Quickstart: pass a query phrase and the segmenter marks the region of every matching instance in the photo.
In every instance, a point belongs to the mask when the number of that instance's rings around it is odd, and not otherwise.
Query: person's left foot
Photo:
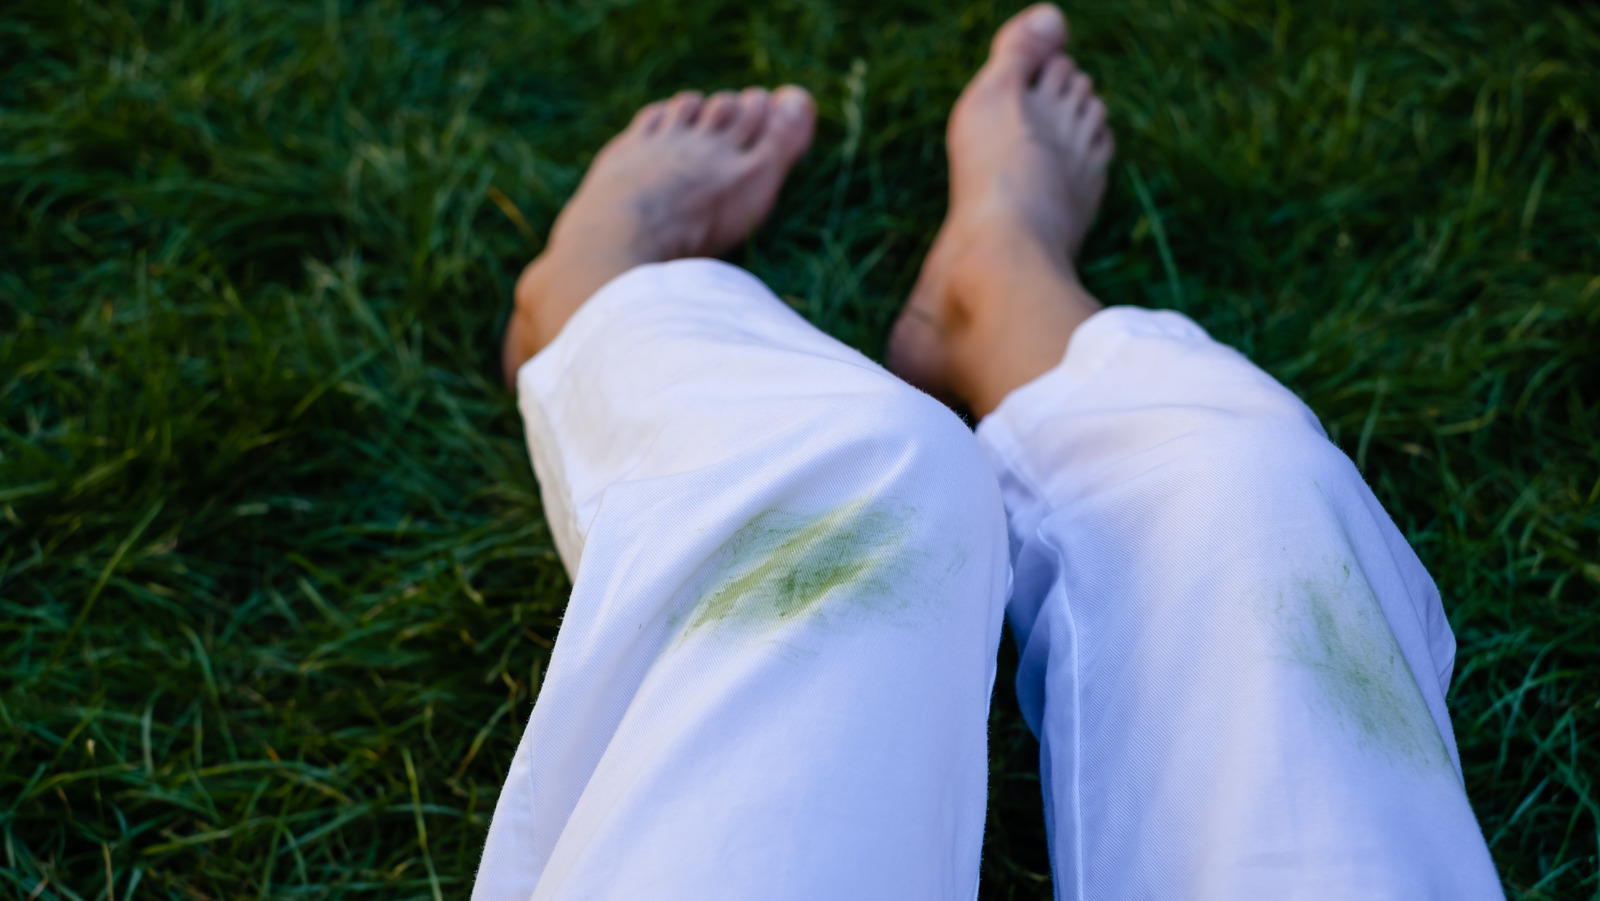
[[[689,91],[640,109],[631,124],[600,151],[579,188],[557,218],[545,250],[523,271],[515,290],[515,305],[503,347],[504,377],[511,386],[522,363],[550,342],[582,303],[609,280],[641,264],[722,253],[744,239],[770,211],[788,169],[809,146],[814,126],[814,105],[806,90],[790,84],[770,93],[757,87],[705,97]]]
[[[979,418],[994,410],[1008,393],[1059,365],[1075,327],[1101,307],[1078,280],[1075,258],[1105,190],[1107,166],[1115,150],[1104,107],[1090,80],[1062,50],[1067,34],[1066,19],[1054,5],[1040,2],[1011,18],[995,35],[988,61],[967,86],[954,107],[947,132],[951,197],[948,215],[926,259],[913,292],[892,331],[887,353],[889,369],[910,383],[947,402],[960,402]]]

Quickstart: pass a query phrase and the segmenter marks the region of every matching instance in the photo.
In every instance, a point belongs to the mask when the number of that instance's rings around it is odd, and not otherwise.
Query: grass
[[[817,0],[422,3],[261,0],[63,0],[10,6],[0,25],[0,894],[41,899],[465,897],[497,789],[540,681],[569,585],[549,541],[512,404],[497,383],[496,340],[514,278],[601,141],[640,104],[680,88],[800,81],[820,97],[820,136],[769,224],[736,257],[833,335],[875,354],[943,211],[942,117],[1010,4]],[[1460,644],[1451,701],[1469,792],[1513,899],[1600,896],[1600,353],[1600,16],[1592,7],[1488,0],[1290,5],[1259,0],[1088,0],[1070,6],[1080,58],[1108,96],[1121,153],[1102,218],[1086,252],[1085,279],[1104,300],[1183,309],[1296,389],[1355,460],[1436,576]],[[993,788],[982,896],[997,899],[1049,897],[1033,745],[1002,677],[993,718]]]

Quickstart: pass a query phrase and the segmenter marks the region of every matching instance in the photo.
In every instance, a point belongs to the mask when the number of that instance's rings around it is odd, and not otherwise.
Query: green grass
[[[498,386],[496,341],[514,278],[598,146],[639,104],[681,88],[800,81],[820,98],[819,138],[769,224],[736,256],[822,327],[874,355],[943,211],[943,115],[1010,5],[815,0],[424,4],[210,0],[8,5],[0,31],[0,896],[54,899],[465,897],[498,786],[546,665],[568,584],[550,544],[512,403]],[[1079,54],[1111,104],[1121,157],[1084,272],[1102,299],[1184,309],[1307,399],[1362,470],[1437,578],[1460,643],[1451,702],[1470,794],[1512,897],[1595,898],[1600,810],[1600,321],[1600,16],[1592,7],[1495,2],[1296,4],[1223,0],[1094,0],[1070,6]],[[1048,898],[1034,746],[1003,677],[996,701],[984,898]]]

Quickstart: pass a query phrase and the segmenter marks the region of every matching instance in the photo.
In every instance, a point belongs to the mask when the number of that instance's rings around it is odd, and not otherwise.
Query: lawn
[[[640,104],[682,88],[801,82],[819,97],[819,136],[766,227],[733,255],[822,328],[875,356],[943,212],[943,115],[1011,4],[834,0],[428,3],[256,0],[9,3],[0,26],[0,896],[42,898],[465,898],[496,794],[556,637],[568,583],[550,542],[512,401],[498,383],[497,341],[514,279],[598,146]],[[1511,897],[1569,899],[1600,896],[1600,150],[1600,11],[1593,6],[1462,0],[1293,4],[1260,0],[1089,0],[1069,6],[1079,58],[1107,97],[1120,150],[1105,208],[1085,253],[1085,280],[1107,302],[1179,308],[1249,355],[1303,396],[1359,467],[1436,577],[1460,644],[1450,699],[1470,794]],[[982,897],[1049,898],[1035,754],[1003,674],[992,718],[992,793]]]

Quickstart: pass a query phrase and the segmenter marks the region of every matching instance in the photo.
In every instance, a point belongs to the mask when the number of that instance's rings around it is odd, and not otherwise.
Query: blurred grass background
[[[551,547],[511,400],[498,385],[497,341],[513,281],[599,144],[641,104],[679,89],[801,82],[820,99],[820,135],[770,221],[736,257],[827,331],[875,355],[943,211],[942,119],[1011,3],[664,0],[535,3],[236,0],[7,3],[0,32],[0,895],[43,899],[465,897],[499,784],[540,683],[569,585]],[[1109,100],[1121,156],[1084,273],[1103,300],[1179,308],[1248,353],[1306,399],[1362,470],[1437,578],[1460,643],[1451,701],[1470,793],[1512,898],[1595,898],[1600,747],[1600,181],[1597,177],[1600,17],[1597,7],[1484,0],[1299,4],[1261,0],[1087,0],[1069,5],[1078,56]],[[983,898],[1049,898],[1034,746],[1003,678],[996,697]]]

